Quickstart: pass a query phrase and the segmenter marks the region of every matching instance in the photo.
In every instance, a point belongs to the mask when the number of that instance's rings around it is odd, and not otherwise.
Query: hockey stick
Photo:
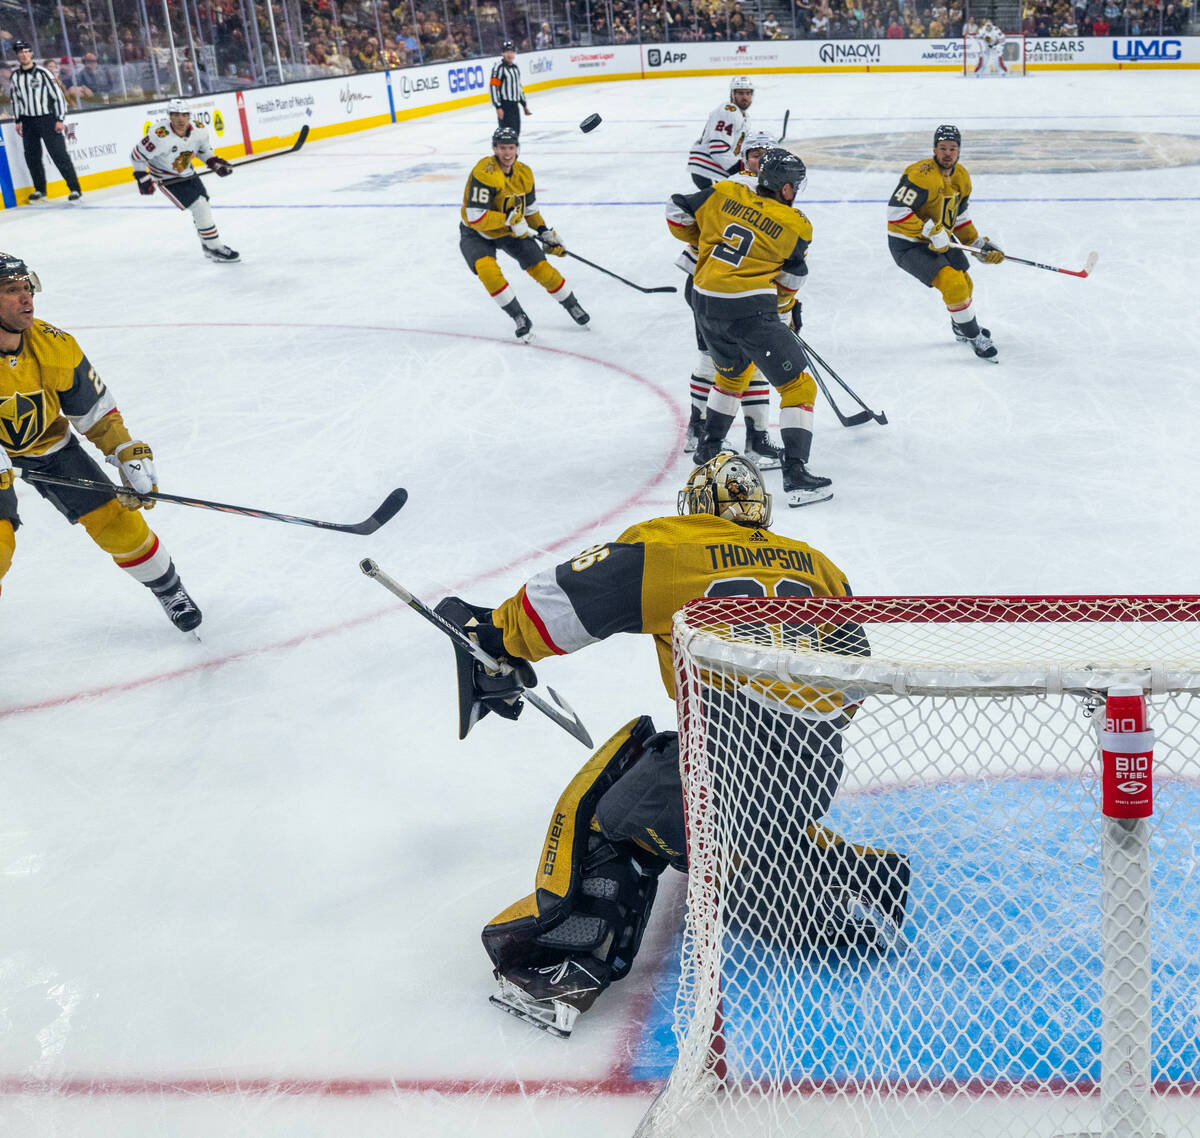
[[[785,111],[780,136],[778,141],[781,143],[786,139],[787,132],[790,115],[790,109]]]
[[[374,560],[367,558],[359,562],[361,572],[375,580],[445,634],[457,645],[465,650],[487,669],[505,675],[513,672],[512,667],[495,659],[485,651],[461,629],[431,609],[381,569]],[[593,742],[587,730],[569,704],[551,687],[546,690],[559,707],[554,707],[526,688],[521,693],[533,706],[589,748],[593,748]]]
[[[393,490],[375,512],[362,522],[354,524],[341,524],[289,515],[251,508],[158,492],[139,493],[106,481],[67,478],[33,471],[26,467],[21,467],[22,475],[28,481],[122,494],[146,501],[160,501],[251,517],[259,518],[359,535],[370,535],[395,516],[407,501],[407,491],[402,488]]]
[[[573,258],[603,273],[620,281],[624,284],[643,293],[674,293],[678,291],[676,286],[642,287],[622,277],[615,273],[600,266],[569,250],[564,249],[565,255]]]
[[[1007,253],[1003,254],[1005,260],[1045,270],[1081,278],[1087,278],[1094,269],[1098,260],[1098,253],[1093,251],[1089,253],[1083,269],[1078,271],[1053,266],[1013,256]],[[950,241],[951,247],[960,249],[977,256],[980,252],[976,247],[964,245],[958,242]]]
[[[818,385],[842,425],[848,427],[862,425],[873,420],[880,425],[886,425],[888,421],[885,412],[874,412],[841,377],[798,335],[797,338],[808,356]],[[833,380],[863,409],[859,412],[847,417],[838,408],[823,380],[821,372],[822,367]]]
[[[231,164],[232,168],[236,170],[248,165],[293,153],[299,150],[304,144],[309,134],[310,128],[309,124],[305,124],[301,128],[295,141],[289,148],[250,158]],[[197,177],[216,172],[210,168],[200,172]]]

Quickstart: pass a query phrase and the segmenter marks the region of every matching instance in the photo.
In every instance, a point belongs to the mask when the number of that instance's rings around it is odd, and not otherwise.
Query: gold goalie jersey
[[[0,443],[11,456],[41,456],[53,453],[66,444],[72,424],[107,455],[131,439],[111,395],[71,335],[39,319],[23,334],[20,351],[5,361],[0,356]]]
[[[619,632],[645,633],[654,636],[664,686],[674,696],[671,638],[672,616],[689,601],[705,596],[846,596],[850,591],[844,575],[826,556],[804,543],[704,513],[650,520],[630,527],[615,542],[591,547],[578,556],[532,578],[514,596],[493,610],[492,621],[503,633],[506,650],[532,662],[552,655],[570,653]]]
[[[507,176],[493,155],[480,160],[472,170],[465,187],[461,212],[462,222],[483,236],[492,240],[513,235],[506,219],[513,210],[518,210],[533,229],[540,230],[545,224],[537,208],[533,174],[530,167],[517,160]]]
[[[667,224],[672,235],[699,248],[694,276],[694,309],[698,314],[727,319],[738,319],[761,313],[774,313],[781,303],[795,294],[808,270],[804,259],[812,238],[812,224],[802,212],[783,202],[757,195],[752,187],[728,178],[692,195],[673,195],[667,206]]]
[[[979,236],[969,214],[969,201],[972,187],[968,171],[960,164],[956,164],[949,176],[945,175],[934,159],[930,158],[912,164],[906,168],[888,203],[887,227],[889,236],[908,243],[925,241],[922,231],[925,221],[931,219],[953,233],[962,244],[970,244]]]

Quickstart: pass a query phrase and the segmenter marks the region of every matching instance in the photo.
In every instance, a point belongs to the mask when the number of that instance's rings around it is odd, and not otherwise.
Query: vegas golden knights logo
[[[37,440],[45,429],[45,411],[44,392],[38,391],[30,394],[17,392],[0,401],[0,445],[11,451],[23,450]]]

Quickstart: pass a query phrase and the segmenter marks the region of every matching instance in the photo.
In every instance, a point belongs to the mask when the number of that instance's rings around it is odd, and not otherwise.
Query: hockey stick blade
[[[489,670],[507,674],[513,671],[511,666],[495,659],[485,651],[461,629],[433,610],[384,571],[373,559],[365,558],[359,562],[359,568],[365,575],[374,579],[390,592],[449,637]],[[558,707],[552,706],[535,693],[526,688],[520,693],[524,699],[590,749],[594,747],[590,734],[570,705],[553,688],[546,688]]]
[[[24,467],[20,467],[24,480],[126,495],[143,501],[164,502],[237,515],[359,535],[371,535],[393,517],[406,503],[408,495],[403,487],[393,490],[375,512],[361,523],[344,524],[286,514],[249,507],[217,502],[156,491],[152,492],[137,492],[103,481],[70,478],[47,474]]]

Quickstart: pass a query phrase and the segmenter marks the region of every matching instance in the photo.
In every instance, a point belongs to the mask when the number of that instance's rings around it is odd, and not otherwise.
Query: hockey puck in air
[[[598,127],[602,121],[600,115],[593,113],[584,119],[580,124],[580,130],[585,133],[589,133]]]

